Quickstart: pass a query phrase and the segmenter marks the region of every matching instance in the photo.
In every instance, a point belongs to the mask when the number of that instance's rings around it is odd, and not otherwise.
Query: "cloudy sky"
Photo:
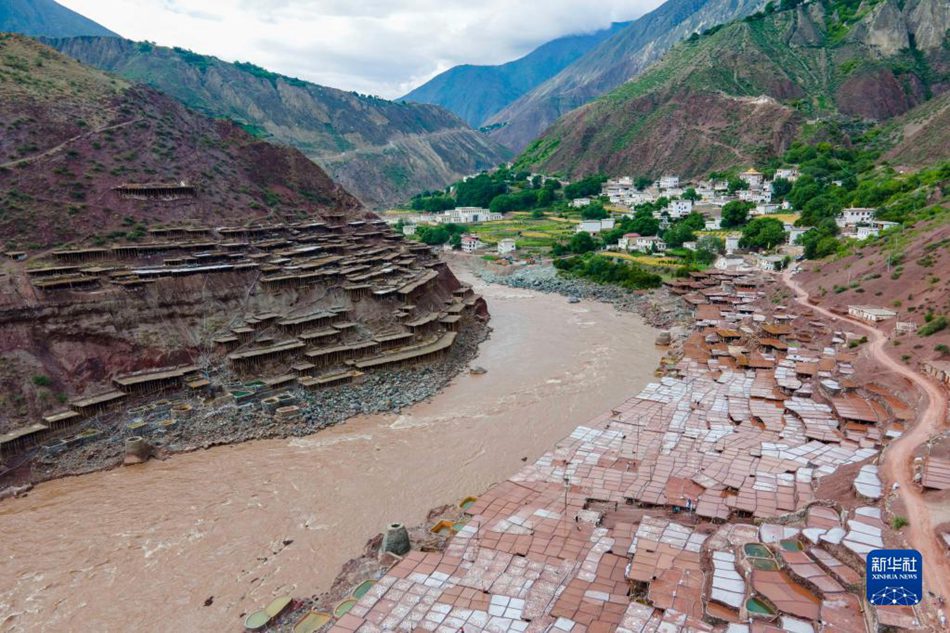
[[[595,31],[615,21],[631,20],[661,4],[662,0],[469,0],[57,0],[64,5],[129,38],[182,47],[231,61],[250,61],[271,70],[334,87],[393,98],[398,97],[447,68],[461,63],[488,64],[502,63],[524,55],[539,44],[562,35]]]

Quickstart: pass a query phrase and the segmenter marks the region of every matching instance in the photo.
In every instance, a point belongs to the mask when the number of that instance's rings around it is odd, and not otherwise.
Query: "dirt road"
[[[849,324],[866,331],[869,339],[868,351],[877,363],[912,382],[926,397],[924,408],[918,415],[917,424],[886,448],[881,459],[882,479],[889,485],[895,482],[899,485],[898,493],[905,508],[910,523],[903,533],[909,545],[921,552],[924,560],[925,589],[950,599],[950,561],[940,540],[934,531],[929,510],[922,494],[913,481],[913,455],[916,449],[934,435],[944,430],[948,403],[946,392],[922,375],[889,356],[885,349],[889,337],[876,328],[848,317],[843,317],[811,303],[807,292],[792,278],[790,270],[783,274],[784,283],[796,294],[796,302],[828,317],[847,320]]]

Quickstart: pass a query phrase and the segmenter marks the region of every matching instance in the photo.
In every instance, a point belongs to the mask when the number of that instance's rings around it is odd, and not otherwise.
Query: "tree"
[[[682,195],[682,199],[691,201],[696,202],[701,200],[701,197],[693,187],[688,187]]]
[[[743,228],[742,236],[739,242],[739,247],[753,249],[770,249],[784,242],[786,238],[786,233],[782,222],[774,218],[760,217],[752,220]]]
[[[742,226],[748,221],[749,213],[754,206],[752,203],[741,201],[730,201],[723,206],[722,211],[721,224],[722,228],[729,228]]]
[[[581,217],[586,220],[598,220],[607,218],[609,214],[602,204],[598,202],[594,202],[581,209]]]
[[[651,178],[644,176],[639,176],[634,180],[634,184],[635,188],[639,191],[643,191],[647,187],[653,184],[653,180]]]
[[[782,199],[792,191],[792,184],[788,179],[782,178],[775,178],[772,182],[772,186],[773,200],[778,200]]]
[[[593,238],[588,232],[577,232],[570,240],[568,246],[570,251],[577,254],[581,254],[594,251],[597,248]]]
[[[749,189],[749,185],[746,181],[736,177],[728,179],[728,192],[733,195],[736,191]]]
[[[675,248],[682,246],[683,243],[694,240],[695,236],[694,230],[687,224],[681,221],[676,223],[666,230],[663,235],[663,239],[667,246]]]
[[[589,176],[564,187],[564,195],[566,199],[572,200],[577,198],[595,196],[600,194],[603,183],[607,180],[606,176],[599,175]]]
[[[725,244],[724,240],[714,235],[705,235],[707,236],[700,237],[697,242],[697,251],[704,251],[718,255],[725,252]]]
[[[428,226],[424,225],[418,227],[416,233],[420,240],[424,243],[430,245],[438,245],[445,244],[450,238],[450,234],[445,226]]]
[[[504,182],[497,182],[486,173],[456,183],[456,199],[458,206],[464,206],[488,208],[492,200],[497,196],[504,193],[507,188]]]

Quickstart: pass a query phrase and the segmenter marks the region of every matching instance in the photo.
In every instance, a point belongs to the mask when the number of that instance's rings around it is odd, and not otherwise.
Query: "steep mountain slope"
[[[939,161],[950,160],[950,91],[945,93],[917,107],[886,125],[881,133],[889,147],[884,155],[884,159],[895,165],[912,168],[917,168]]]
[[[213,57],[115,38],[77,38],[45,40],[52,46],[82,62],[152,86],[211,116],[231,118],[264,138],[292,145],[326,169],[334,178],[368,205],[377,207],[404,200],[421,191],[440,188],[464,176],[498,164],[506,157],[505,151],[443,108],[430,105],[397,103],[316,85],[270,72],[250,64],[227,63]]]
[[[454,67],[438,75],[401,98],[408,101],[440,105],[456,114],[472,126],[479,127],[490,117],[541,83],[552,77],[592,48],[630,24],[624,21],[590,34],[574,35],[559,38],[543,44],[524,57],[501,65],[462,65]]]
[[[676,43],[696,32],[751,14],[765,5],[765,0],[669,0],[654,11],[645,15],[604,41],[565,69],[489,119],[487,125],[498,126],[491,134],[493,139],[515,151],[520,151],[562,115],[613,89],[641,73],[658,59]]]
[[[38,248],[92,235],[101,237],[115,231],[131,231],[140,226],[188,219],[211,223],[239,223],[256,217],[299,218],[320,210],[333,209],[358,214],[359,203],[298,151],[261,142],[231,122],[207,118],[144,86],[135,86],[83,65],[25,36],[0,35],[0,216],[0,238],[7,248]],[[123,183],[175,183],[186,181],[197,189],[197,197],[173,202],[128,200],[112,190]]]
[[[16,32],[34,36],[65,37],[84,36],[117,36],[117,34],[52,0],[3,0],[0,4],[0,32]]]
[[[929,35],[935,31],[945,33],[950,24],[950,11],[941,10],[941,0],[885,0],[861,5],[846,1],[823,0],[766,15],[759,14],[683,42],[648,72],[598,100],[565,116],[519,158],[519,165],[573,174],[594,172],[619,173],[630,172],[657,175],[668,170],[688,177],[766,159],[784,150],[806,119],[827,118],[883,120],[902,114],[948,86],[950,51],[941,39]]]

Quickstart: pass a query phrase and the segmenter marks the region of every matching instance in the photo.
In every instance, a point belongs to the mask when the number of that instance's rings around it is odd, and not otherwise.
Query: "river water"
[[[476,283],[492,314],[493,335],[482,347],[475,363],[489,370],[483,375],[460,375],[438,396],[395,415],[363,416],[305,438],[257,441],[172,457],[168,460],[43,483],[24,498],[0,502],[0,631],[186,631],[241,630],[241,614],[257,609],[278,594],[309,595],[326,590],[344,562],[360,553],[366,540],[394,520],[418,525],[429,509],[481,491],[519,470],[523,457],[533,461],[576,427],[635,393],[650,380],[660,357],[653,344],[654,331],[638,317],[595,302],[569,304],[563,297]]]

